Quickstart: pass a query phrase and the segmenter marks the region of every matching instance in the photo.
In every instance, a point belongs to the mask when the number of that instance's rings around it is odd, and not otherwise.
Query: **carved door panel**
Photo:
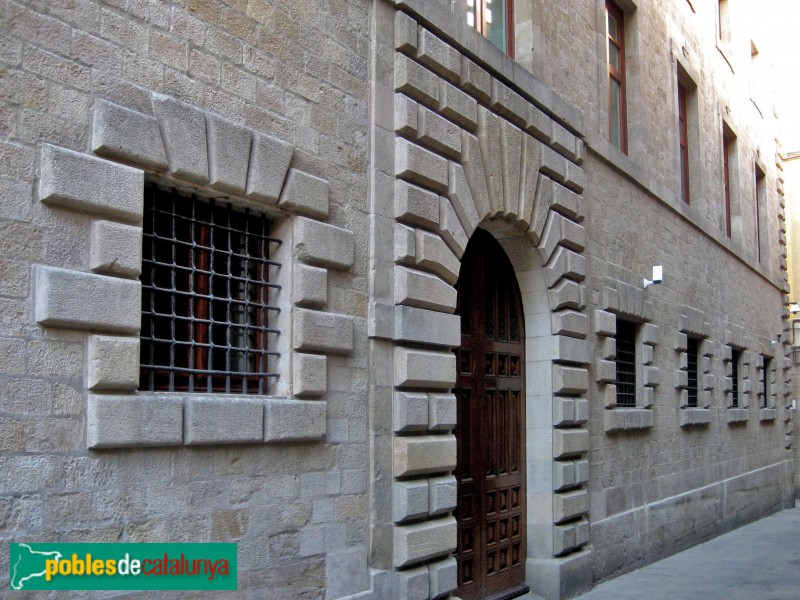
[[[521,299],[514,271],[503,250],[490,234],[477,229],[463,257],[458,286],[459,310],[462,334],[460,348],[456,351],[458,372],[455,392],[458,400],[458,425],[456,429],[458,448],[458,500],[456,514],[458,525],[458,596],[466,600],[494,598],[511,598],[527,591],[524,581],[526,556],[524,416],[525,389],[524,326]]]

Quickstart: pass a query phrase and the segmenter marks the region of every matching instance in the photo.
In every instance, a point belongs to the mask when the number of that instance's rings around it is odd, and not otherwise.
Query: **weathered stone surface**
[[[493,217],[502,213],[504,209],[504,170],[502,150],[498,152],[503,146],[503,134],[504,120],[484,107],[480,105],[478,116],[478,137],[485,175],[490,210],[489,217]]]
[[[516,221],[521,213],[519,204],[521,188],[523,183],[522,166],[522,161],[525,157],[523,142],[523,134],[521,130],[508,122],[503,122],[501,129],[501,142],[500,151],[503,173],[502,183],[503,189],[503,215],[507,220]]]
[[[402,267],[395,267],[395,303],[448,313],[455,311],[457,296],[455,289],[438,277],[413,269]]]
[[[449,393],[445,394],[433,393],[428,394],[429,402],[429,429],[433,431],[447,431],[451,430],[455,427],[457,420],[457,403],[455,395]]]
[[[495,78],[493,78],[491,84],[491,106],[501,114],[517,125],[524,127],[528,116],[528,102],[519,94]]]
[[[477,124],[477,101],[454,86],[441,79],[440,84],[439,104],[438,111],[443,115],[456,123],[462,127],[469,130],[474,130]]]
[[[462,136],[462,162],[463,170],[468,185],[465,190],[463,185],[459,179],[451,184],[451,193],[459,194],[460,201],[465,204],[462,208],[464,214],[459,213],[459,208],[453,205],[466,230],[470,236],[479,222],[493,214],[489,198],[489,193],[480,140],[474,135],[464,132]],[[473,203],[475,216],[471,217],[469,211],[473,211],[466,205],[467,201]],[[457,177],[461,174],[456,170],[451,173]]]
[[[293,212],[312,217],[327,218],[329,213],[329,195],[328,182],[322,178],[291,168],[278,202],[279,206]]]
[[[554,458],[563,458],[578,455],[589,451],[589,434],[587,430],[583,429],[555,429],[553,432],[553,448]]]
[[[588,371],[584,368],[569,367],[562,365],[553,365],[553,392],[557,394],[584,394],[588,389]]]
[[[576,311],[568,310],[551,313],[551,330],[554,335],[564,335],[584,339],[588,333],[588,317],[584,314]]]
[[[403,94],[397,93],[394,96],[394,131],[400,135],[416,138],[418,129],[418,103]]]
[[[428,600],[430,597],[430,590],[429,573],[426,566],[422,566],[417,568],[394,572],[394,600]]]
[[[404,481],[398,481],[394,482],[392,487],[393,495],[393,519],[396,524],[426,516],[428,514],[429,500],[428,480],[424,480]]]
[[[394,475],[398,477],[448,472],[456,466],[456,438],[452,435],[425,435],[423,436],[399,436],[394,438]]]
[[[87,350],[87,388],[95,390],[135,390],[139,384],[140,342],[139,338],[131,337],[117,337],[92,335],[88,337]]]
[[[439,80],[437,76],[409,58],[396,52],[394,73],[395,81],[395,90],[399,91],[432,108],[436,108],[439,100]]]
[[[295,352],[292,356],[293,392],[296,397],[307,398],[318,397],[324,395],[327,391],[327,357],[325,356]]]
[[[280,195],[294,152],[294,147],[290,144],[266,135],[254,132],[252,139],[252,145],[246,190],[247,197],[268,204],[276,203]]]
[[[451,557],[427,566],[430,574],[430,594],[432,598],[439,598],[444,597],[455,590],[457,586],[457,563],[455,558]]]
[[[429,512],[430,516],[435,516],[449,512],[455,509],[457,501],[457,480],[453,475],[434,477],[427,480],[429,495]]]
[[[418,57],[420,61],[429,68],[440,75],[448,79],[458,81],[459,75],[461,68],[461,54],[454,48],[436,36],[425,28],[420,28],[418,35]]]
[[[342,228],[297,216],[294,220],[294,238],[296,255],[305,263],[338,269],[347,269],[352,266],[354,259],[354,240],[351,232]]]
[[[132,281],[50,267],[38,266],[35,271],[36,281],[36,298],[35,312],[37,322],[45,326],[98,331],[126,333],[138,333],[140,328],[141,310],[141,285],[139,281]]]
[[[322,401],[296,400],[276,399],[270,398],[265,400],[264,411],[264,442],[284,442],[315,441],[324,439],[327,431],[327,410],[326,403]]]
[[[396,176],[418,184],[440,193],[446,193],[448,184],[448,168],[446,159],[402,138],[397,138],[395,146],[395,161],[396,165],[395,172]]]
[[[411,53],[416,53],[417,47],[417,24],[415,20],[405,13],[398,11],[394,15],[395,38],[395,49]]]
[[[398,179],[395,184],[395,218],[404,223],[434,230],[438,228],[440,220],[439,209],[439,196],[422,188]]]
[[[449,187],[448,196],[454,209],[465,229],[474,231],[488,213],[486,206],[477,206],[469,186],[463,167],[455,162],[451,162],[449,169]],[[468,164],[472,164],[471,158]]]
[[[142,254],[142,231],[140,227],[126,225],[108,221],[94,221],[91,226],[90,241],[90,256],[89,261],[90,269],[96,273],[132,278],[137,278],[141,274]]]
[[[327,303],[328,293],[328,273],[326,269],[300,264],[294,265],[293,292],[294,303],[298,305],[316,307],[320,307]]]
[[[560,245],[576,252],[583,252],[586,246],[586,231],[584,227],[564,217],[555,211],[551,211],[549,215],[541,238],[539,242],[538,249],[543,262],[547,263],[553,254],[556,248]]]
[[[433,272],[451,285],[455,285],[460,271],[460,262],[458,258],[446,244],[439,235],[417,230],[416,235],[415,253],[416,265],[420,268]]]
[[[395,527],[394,532],[394,563],[396,567],[417,563],[450,553],[456,546],[456,521],[452,516],[440,519],[412,525]]]
[[[399,432],[422,431],[428,429],[429,419],[429,404],[428,397],[425,393],[397,392],[394,394],[393,409],[393,415],[394,431]]]
[[[354,343],[354,330],[353,317],[345,315],[329,313],[297,308],[294,314],[294,349],[303,352],[322,352],[334,354],[352,354]]]
[[[118,396],[89,394],[87,401],[87,444],[89,448],[106,448],[140,446],[164,446],[181,444],[183,435],[183,401],[179,398],[164,396]]]
[[[135,223],[141,222],[143,211],[143,192],[144,180],[142,171],[134,168],[47,144],[43,144],[41,149],[40,162],[41,173],[38,190],[38,196],[41,202],[51,206],[86,212],[109,218]]]
[[[259,442],[263,440],[264,410],[263,400],[247,398],[223,396],[213,397],[193,396],[186,399],[184,414],[184,443],[191,445],[234,443],[248,443]]]
[[[92,134],[91,150],[99,156],[132,165],[150,171],[162,172],[167,170],[168,166],[158,122],[156,118],[114,104],[101,99],[96,99],[93,109]]]
[[[550,260],[545,266],[544,274],[548,287],[552,287],[563,277],[580,282],[585,279],[587,272],[587,261],[586,257],[567,249],[562,246],[558,246],[552,256]]]
[[[482,102],[489,102],[491,98],[491,83],[492,79],[487,71],[465,56],[462,56],[461,77],[461,87],[466,91],[475,96]]]
[[[571,280],[564,279],[555,286],[548,290],[548,296],[550,300],[551,310],[556,311],[562,309],[571,309],[582,310],[586,304],[586,292],[584,286]]]
[[[402,387],[416,387],[440,389],[449,389],[454,385],[456,372],[455,357],[451,352],[437,352],[398,347],[395,350],[395,385]]]
[[[444,314],[440,312],[400,305],[395,307],[395,341],[418,343],[441,346],[456,347],[460,345],[460,316]]]
[[[417,141],[422,145],[440,154],[457,159],[461,154],[461,129],[456,125],[425,107],[418,106],[418,118]]]
[[[440,197],[440,211],[439,215],[440,221],[439,230],[441,237],[459,259],[463,256],[464,251],[469,240],[469,234],[465,230],[449,200],[444,197]]]
[[[213,188],[236,194],[245,194],[251,150],[251,131],[243,127],[211,113],[206,113],[206,122],[208,141],[208,157],[209,183]]]
[[[205,112],[163,94],[152,94],[152,105],[159,122],[169,164],[169,172],[177,177],[204,184],[209,182]]]

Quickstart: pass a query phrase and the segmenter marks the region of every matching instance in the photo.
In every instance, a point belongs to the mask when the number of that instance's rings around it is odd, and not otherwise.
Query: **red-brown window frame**
[[[754,169],[755,171],[755,214],[757,257],[759,264],[762,260],[762,246],[761,239],[762,235],[761,226],[761,192],[765,182],[765,172],[756,164]],[[765,195],[766,191],[764,188],[763,192]]]
[[[681,195],[684,202],[688,205],[691,199],[690,190],[689,163],[688,126],[687,107],[687,92],[686,87],[679,81],[677,82],[678,90],[678,106],[680,150],[681,184]]]
[[[505,4],[506,16],[506,49],[501,49],[513,59],[515,54],[514,39],[514,0],[502,0]],[[485,0],[475,0],[474,14],[475,18],[475,29],[482,35],[486,36],[487,27],[485,17]]]
[[[607,59],[608,89],[609,123],[609,140],[613,139],[612,125],[613,121],[611,102],[612,79],[618,83],[620,92],[619,107],[620,150],[627,155],[628,148],[627,111],[626,72],[625,61],[624,14],[618,6],[609,0],[606,0]],[[619,70],[613,67],[610,60],[610,45],[617,47],[619,60]],[[608,16],[614,17],[618,24],[618,37],[614,39],[608,26]]]

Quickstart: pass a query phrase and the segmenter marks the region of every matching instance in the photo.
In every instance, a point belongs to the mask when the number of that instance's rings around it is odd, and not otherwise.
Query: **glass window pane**
[[[617,20],[609,11],[608,16],[608,28],[609,36],[614,39],[618,39],[619,29],[618,30],[619,25]]]
[[[611,141],[617,148],[621,148],[620,123],[620,84],[614,79],[610,77],[610,135]]]
[[[619,72],[619,48],[613,43],[609,40],[609,64],[615,69]]]
[[[507,17],[505,7],[505,0],[486,0],[484,18],[486,25],[485,35],[493,44],[505,52],[507,51],[507,44],[506,23]]]

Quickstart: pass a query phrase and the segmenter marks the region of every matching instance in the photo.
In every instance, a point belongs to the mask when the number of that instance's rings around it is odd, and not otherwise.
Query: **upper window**
[[[723,134],[722,138],[723,154],[723,174],[724,196],[725,226],[726,234],[728,238],[732,238],[732,198],[733,194],[732,181],[732,172],[734,172],[735,166],[736,137],[724,121],[723,123]]]
[[[761,369],[760,376],[763,392],[761,404],[761,408],[770,408],[771,391],[772,392],[770,385],[770,377],[771,359],[767,356],[763,356],[763,368]]]
[[[681,197],[686,204],[690,204],[689,152],[688,139],[688,125],[687,92],[686,87],[678,80],[678,105],[679,127],[680,160],[681,178]]]
[[[624,14],[614,2],[606,1],[607,27],[607,63],[609,94],[609,138],[612,143],[623,152],[627,154],[627,125],[626,92],[625,47],[624,24]]]
[[[270,222],[265,215],[235,209],[229,205],[148,186],[145,195],[143,234],[141,361],[140,389],[154,391],[186,391],[267,394],[269,380],[278,376],[271,371],[278,353],[269,351],[277,331],[273,326],[277,309],[272,301],[277,285],[270,282],[270,270],[278,264],[270,260],[270,246],[279,242],[269,236]]]
[[[467,0],[467,16],[468,24],[490,40],[493,44],[512,57],[514,56],[513,5],[513,0]]]
[[[688,390],[687,407],[698,407],[698,339],[689,337],[687,339],[687,367],[688,381],[687,392]]]
[[[732,393],[731,398],[731,407],[740,407],[740,395],[739,372],[739,366],[741,353],[739,349],[735,348],[731,348],[731,389]]]
[[[762,262],[762,221],[766,214],[766,194],[765,175],[762,169],[757,164],[755,167],[755,222],[756,244],[756,253],[758,262]]]
[[[729,0],[718,0],[718,9],[717,14],[718,18],[717,27],[718,40],[727,46],[731,40],[731,33]]]
[[[636,324],[625,320],[617,319],[616,324],[616,390],[618,406],[636,407],[636,387],[637,383],[636,364]]]

